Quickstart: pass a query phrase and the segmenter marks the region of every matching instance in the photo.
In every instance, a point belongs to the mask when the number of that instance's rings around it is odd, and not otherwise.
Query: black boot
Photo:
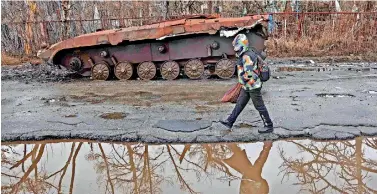
[[[233,125],[233,123],[232,123],[227,120],[220,120],[220,123],[227,127],[229,129],[231,129]]]
[[[264,126],[264,128],[259,129],[258,132],[261,133],[269,133],[273,132],[273,124],[271,120],[267,111],[263,111],[263,113],[261,110],[260,115],[261,116]]]

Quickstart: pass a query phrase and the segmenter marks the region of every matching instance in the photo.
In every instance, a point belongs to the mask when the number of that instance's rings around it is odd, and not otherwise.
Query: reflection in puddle
[[[281,193],[285,191],[289,193],[373,193],[377,191],[377,174],[377,138],[360,138],[350,141],[333,141],[319,142],[307,140],[299,140],[233,144],[216,144],[150,145],[138,143],[133,144],[85,142],[80,141],[59,143],[33,142],[33,144],[14,144],[2,145],[2,184],[1,188],[3,193],[172,193],[259,193]]]
[[[319,93],[321,94],[316,94],[317,96],[322,97],[332,98],[337,97],[355,97],[354,95],[350,94],[344,94],[328,93]]]

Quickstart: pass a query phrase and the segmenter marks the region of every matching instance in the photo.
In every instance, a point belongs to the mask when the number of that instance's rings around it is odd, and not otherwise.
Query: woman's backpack
[[[259,76],[262,82],[265,82],[269,80],[270,78],[270,69],[266,62],[259,56],[257,56],[257,62],[258,60],[257,64],[259,69]]]

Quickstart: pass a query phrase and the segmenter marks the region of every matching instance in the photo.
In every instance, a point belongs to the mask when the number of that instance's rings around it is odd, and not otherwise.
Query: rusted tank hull
[[[176,61],[179,65],[180,69],[183,70],[186,62],[191,59],[198,59],[202,61],[205,69],[209,69],[211,74],[215,74],[215,69],[216,64],[220,59],[225,58],[234,61],[234,56],[235,54],[231,43],[234,37],[222,37],[214,35],[197,35],[195,36],[171,40],[159,41],[141,41],[127,45],[127,43],[114,46],[108,45],[104,45],[100,47],[90,47],[70,50],[64,53],[64,55],[58,56],[55,57],[54,64],[60,64],[69,69],[73,69],[85,76],[90,76],[93,64],[96,64],[104,61],[111,67],[115,67],[117,63],[126,61],[132,64],[135,70],[141,62],[152,61],[156,64],[156,69],[159,70],[161,65],[167,61]],[[252,33],[247,34],[251,40],[252,45],[256,50],[261,52],[264,47],[264,39]],[[82,62],[81,67],[75,69],[70,63],[73,57],[78,59]],[[99,54],[104,51],[109,54],[105,57],[104,57]],[[159,48],[164,48],[163,52]]]
[[[101,61],[105,61],[113,65],[110,57],[101,57],[100,52],[105,50],[118,61],[127,61],[134,64],[138,64],[145,61],[162,62],[170,60],[182,60],[194,58],[203,58],[220,57],[224,54],[229,55],[235,55],[231,43],[232,39],[230,38],[209,36],[203,36],[199,37],[196,37],[180,39],[171,41],[157,42],[147,42],[133,43],[129,45],[105,46],[99,47],[75,49],[70,52],[65,52],[60,60],[58,56],[53,63],[66,65],[67,68],[70,68],[68,62],[73,56],[80,57],[84,64],[82,68],[91,69],[91,64],[89,64],[88,60],[90,57],[95,64]],[[213,49],[209,46],[215,42],[219,43],[219,49]],[[166,50],[162,53],[157,49],[162,46]]]
[[[264,42],[266,39],[265,30],[259,17],[248,17],[234,20],[223,18],[218,20],[210,19],[195,19],[164,22],[147,26],[143,26],[135,29],[131,28],[121,29],[117,31],[105,31],[77,37],[54,45],[41,54],[42,58],[48,59],[51,63],[61,65],[67,68],[75,71],[85,76],[91,76],[95,79],[100,79],[104,80],[114,77],[120,79],[130,79],[133,77],[138,77],[142,79],[149,80],[161,75],[165,79],[176,79],[181,75],[185,75],[192,79],[197,79],[203,76],[205,70],[208,70],[209,74],[216,74],[222,78],[230,78],[235,72],[235,54],[231,43],[235,34],[240,32],[245,33],[249,38],[251,46],[258,52],[264,51]],[[165,32],[164,29],[172,31],[173,32]],[[147,37],[144,39],[139,37]]]

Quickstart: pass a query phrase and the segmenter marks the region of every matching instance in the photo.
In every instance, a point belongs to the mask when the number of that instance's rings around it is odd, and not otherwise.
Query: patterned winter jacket
[[[237,67],[238,79],[239,83],[243,85],[243,88],[247,91],[248,91],[259,88],[263,85],[258,75],[259,74],[259,70],[257,66],[257,58],[256,53],[251,52],[253,51],[248,50],[239,57]]]

